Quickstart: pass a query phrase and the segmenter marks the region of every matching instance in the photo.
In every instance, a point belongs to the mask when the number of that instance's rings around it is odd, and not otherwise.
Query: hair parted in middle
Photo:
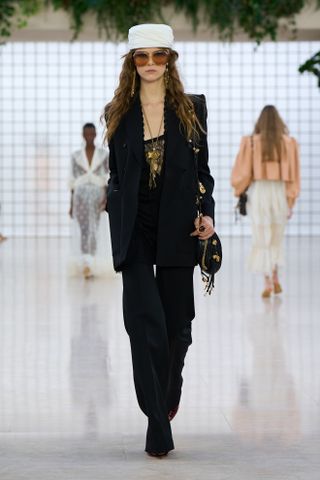
[[[136,69],[133,59],[134,49],[123,56],[124,60],[119,79],[119,84],[114,94],[113,100],[104,107],[104,112],[101,118],[105,120],[106,130],[104,141],[109,143],[121,120],[130,108],[140,91],[140,77],[136,73]],[[169,51],[169,58],[166,71],[169,79],[166,86],[166,100],[176,113],[184,129],[187,138],[199,137],[198,129],[205,133],[203,127],[200,123],[195,113],[194,106],[189,96],[185,94],[183,85],[180,79],[176,64],[178,53],[171,49],[165,49]],[[131,94],[133,90],[134,85],[134,95]]]
[[[288,135],[289,133],[288,129],[274,105],[266,105],[262,110],[256,123],[254,129],[254,134],[260,134],[262,145],[262,161],[281,161],[281,155],[283,140],[283,135]]]

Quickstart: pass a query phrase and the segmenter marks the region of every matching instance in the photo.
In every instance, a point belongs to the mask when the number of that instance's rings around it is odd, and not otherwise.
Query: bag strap
[[[251,179],[253,179],[254,170],[253,166],[254,156],[253,157],[254,147],[253,135],[254,134],[250,135],[251,157]],[[238,213],[240,202],[240,196],[239,199],[237,203],[234,208],[235,218],[235,222],[237,222],[239,218],[239,211]],[[246,195],[246,191],[247,192],[250,185],[239,195]]]
[[[202,216],[202,203],[201,184],[199,179],[198,170],[198,154],[200,150],[197,145],[195,139],[195,134],[194,136],[193,144],[194,160],[195,173],[196,187],[196,198],[197,216],[200,217]]]
[[[194,154],[195,179],[196,183],[196,196],[197,218],[201,218],[203,214],[202,213],[202,201],[203,197],[202,195],[206,192],[205,188],[202,184],[199,179],[198,168],[198,154],[200,150],[198,143],[197,145],[196,135],[196,131],[194,131],[193,134],[193,139],[189,141],[192,143],[192,146]]]

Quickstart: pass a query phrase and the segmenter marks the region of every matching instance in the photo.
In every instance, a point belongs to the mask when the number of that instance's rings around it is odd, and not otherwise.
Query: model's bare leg
[[[275,294],[278,294],[282,292],[282,288],[279,281],[278,271],[278,267],[276,265],[275,267],[272,275],[273,289]]]

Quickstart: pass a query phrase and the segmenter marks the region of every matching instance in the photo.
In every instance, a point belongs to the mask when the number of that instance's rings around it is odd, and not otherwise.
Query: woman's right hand
[[[201,217],[196,217],[195,222],[194,220],[195,230],[189,235],[193,236],[197,236],[200,240],[206,240],[211,237],[214,233],[214,229],[213,222],[212,218],[208,216],[199,216]]]

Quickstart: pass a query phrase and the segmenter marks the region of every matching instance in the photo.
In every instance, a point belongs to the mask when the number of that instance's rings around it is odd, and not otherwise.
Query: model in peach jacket
[[[237,197],[249,187],[253,180],[281,180],[285,182],[286,197],[289,209],[291,210],[300,191],[300,172],[299,149],[297,141],[292,137],[283,134],[282,150],[280,161],[262,161],[260,134],[256,134],[252,136],[253,150],[252,152],[251,137],[247,136],[242,137],[239,152],[232,170],[231,183],[234,189],[234,193]]]
[[[264,274],[265,287],[261,295],[266,299],[273,293],[277,294],[283,292],[279,280],[278,268],[284,265],[284,234],[287,221],[292,215],[292,209],[300,190],[300,180],[299,149],[296,140],[287,134],[288,129],[274,106],[265,106],[262,111],[257,122],[252,136],[246,136],[242,138],[239,151],[231,175],[231,181],[236,197],[248,189],[247,211],[251,221],[252,233],[251,249],[248,258],[248,266],[251,271]]]

